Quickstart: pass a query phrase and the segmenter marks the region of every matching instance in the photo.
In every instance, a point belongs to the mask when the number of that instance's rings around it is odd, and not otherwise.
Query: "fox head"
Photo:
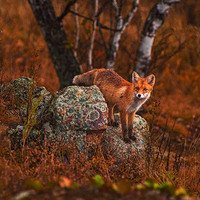
[[[141,100],[143,99],[144,100],[149,98],[152,90],[153,90],[153,87],[155,83],[155,76],[152,74],[148,76],[145,78],[140,77],[135,71],[134,71],[132,75],[132,81],[134,88],[134,93],[135,97],[136,97]]]

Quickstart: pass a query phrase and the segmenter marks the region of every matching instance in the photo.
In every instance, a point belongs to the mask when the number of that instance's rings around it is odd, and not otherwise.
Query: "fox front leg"
[[[128,116],[126,112],[121,111],[120,114],[121,123],[123,136],[124,140],[126,143],[130,143],[130,140],[128,134],[128,128],[127,124]]]
[[[133,123],[135,115],[135,112],[134,112],[128,115],[128,135],[131,140],[135,141],[136,139],[136,138],[133,134]]]
[[[114,127],[118,127],[119,123],[118,125],[118,122],[115,121],[114,116],[114,106],[112,105],[108,105],[109,113],[109,125]]]

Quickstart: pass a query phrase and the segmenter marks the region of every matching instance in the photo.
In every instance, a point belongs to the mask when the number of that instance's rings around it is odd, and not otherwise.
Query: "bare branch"
[[[80,17],[88,20],[92,22],[94,22],[94,19],[91,18],[80,14],[72,10],[69,10],[69,12]],[[102,24],[97,21],[97,24],[95,25],[99,26],[103,29],[113,31],[117,31],[119,30],[113,29]]]
[[[63,12],[58,18],[59,22],[60,21],[69,13],[70,9],[70,7],[74,5],[77,1],[78,0],[71,0],[66,6]]]
[[[106,6],[109,2],[110,1],[105,1],[104,3],[99,9],[96,15],[97,19],[103,11]]]
[[[116,16],[119,16],[120,14],[120,9],[116,0],[113,0],[112,3],[116,11]]]
[[[80,14],[72,10],[69,10],[69,12],[80,17],[88,20],[93,22],[94,20],[91,18]]]
[[[94,12],[93,27],[92,34],[90,40],[90,46],[88,54],[88,66],[90,71],[93,67],[92,66],[92,54],[93,50],[94,42],[96,31],[97,19],[97,15],[96,17],[98,10],[98,0],[95,0]]]
[[[136,12],[139,5],[139,0],[135,0],[132,4],[132,7],[126,18],[124,20],[123,29],[125,29],[128,24],[129,24],[133,17],[135,13]]]
[[[76,34],[75,49],[74,54],[77,60],[77,51],[79,44],[79,36],[80,32],[79,23],[78,17],[79,16],[75,15],[75,20]],[[75,12],[77,12],[78,7],[77,9],[77,2],[76,4],[75,2],[74,7]]]
[[[133,17],[137,9],[139,4],[139,0],[135,0],[132,4],[132,7],[130,11],[125,19],[123,19],[121,14],[122,4],[122,0],[119,7],[116,1],[117,0],[113,0],[113,6],[115,7],[116,13],[116,24],[115,28],[116,30],[114,34],[113,39],[110,45],[110,49],[109,58],[108,58],[106,67],[112,69],[115,61],[117,52],[119,48],[119,41],[120,43],[121,36],[125,29],[128,25]]]
[[[169,10],[172,6],[174,4],[180,2],[180,0],[159,0],[150,11],[144,26],[142,33],[140,44],[137,52],[136,57],[135,71],[137,72],[143,77],[145,76],[149,68],[151,60],[151,53],[154,40],[157,30],[161,27],[165,20],[165,18]]]
[[[116,32],[114,31],[119,31],[119,30],[111,28],[111,27],[106,26],[102,24],[98,21],[97,24],[98,27],[99,25],[102,29],[111,31]]]
[[[106,57],[108,57],[108,48],[106,44],[105,39],[103,35],[103,33],[101,29],[101,26],[99,26],[99,32],[103,42],[103,46],[105,50],[106,54]]]

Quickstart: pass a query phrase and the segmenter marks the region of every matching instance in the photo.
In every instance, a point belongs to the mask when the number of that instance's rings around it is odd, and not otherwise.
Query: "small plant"
[[[113,190],[119,194],[120,194],[122,195],[127,193],[131,191],[132,187],[131,186],[131,182],[127,180],[123,179],[125,180],[121,180],[116,183],[113,183],[112,186]]]
[[[64,188],[72,189],[76,189],[80,186],[79,185],[78,183],[73,183],[71,179],[67,178],[68,177],[61,176],[59,179],[59,185]]]
[[[94,176],[94,177],[90,179],[90,181],[93,187],[100,188],[104,185],[104,182],[101,176],[99,175],[98,175]]]
[[[33,98],[32,93],[32,91],[30,95],[29,94],[29,99],[32,99],[29,102],[30,105],[26,106],[31,108],[29,110],[27,107],[27,115],[28,115],[24,125],[23,134],[23,146],[24,148],[27,139],[32,129],[35,125],[37,120],[38,112],[38,108],[41,102],[42,101],[45,94],[46,93],[42,94],[39,98]],[[32,85],[31,89],[33,87]]]
[[[169,182],[157,183],[152,179],[148,179],[143,183],[145,184],[140,184],[136,185],[135,189],[136,188],[138,190],[144,190],[153,189],[170,194],[170,195],[175,197],[179,197],[183,196],[188,198],[189,196],[184,188],[181,187],[179,188],[172,187],[174,186]]]

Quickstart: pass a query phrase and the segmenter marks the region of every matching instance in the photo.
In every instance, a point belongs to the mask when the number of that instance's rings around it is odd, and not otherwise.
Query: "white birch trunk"
[[[150,65],[151,59],[151,53],[153,44],[157,30],[161,27],[165,20],[165,18],[169,10],[172,6],[174,4],[180,2],[180,0],[159,0],[150,11],[144,26],[142,33],[140,44],[136,55],[135,70],[141,77],[145,77]]]
[[[119,10],[120,10],[117,4],[116,0],[113,0],[113,6],[115,7],[116,11],[116,24],[115,28],[116,30],[114,34],[112,42],[110,46],[110,49],[109,56],[107,60],[106,68],[111,69],[113,69],[113,66],[115,62],[117,52],[119,48],[119,43],[122,35],[124,31],[132,19],[134,15],[137,10],[139,4],[139,0],[135,0],[132,4],[132,7],[126,18],[124,20],[122,17]]]
[[[92,34],[90,40],[90,46],[88,54],[88,64],[89,70],[93,69],[92,62],[92,56],[94,44],[95,37],[96,31],[97,21],[97,17],[96,17],[98,10],[98,0],[95,0],[94,17],[93,25]]]

